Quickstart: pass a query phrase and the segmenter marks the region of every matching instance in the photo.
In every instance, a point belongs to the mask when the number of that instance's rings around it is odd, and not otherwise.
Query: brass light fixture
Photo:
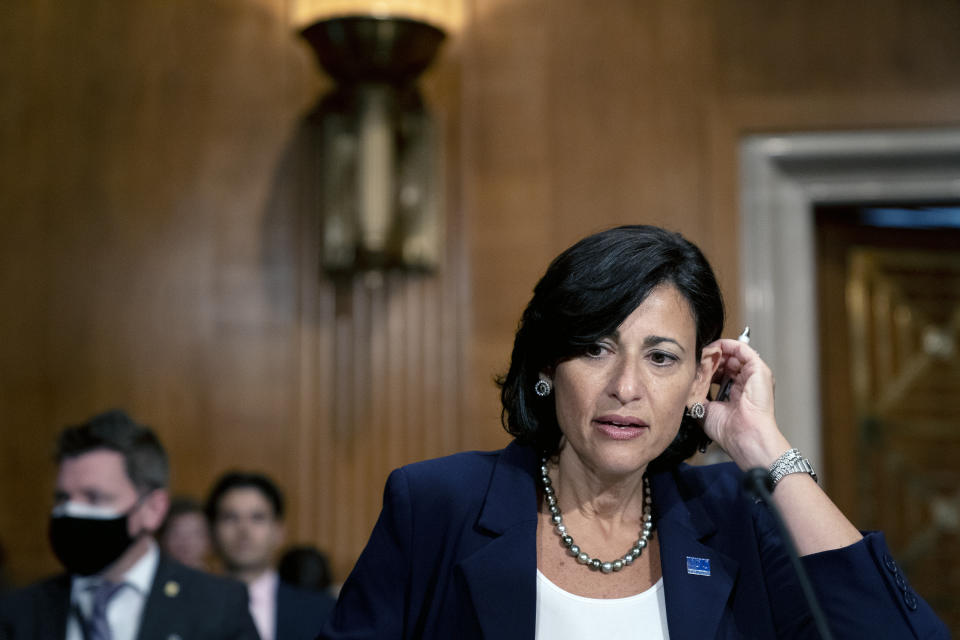
[[[430,271],[439,265],[442,239],[441,190],[438,132],[415,82],[432,62],[448,30],[458,22],[457,4],[451,0],[355,2],[315,0],[298,5],[297,24],[307,25],[299,32],[312,47],[322,67],[336,80],[336,87],[324,96],[311,118],[318,132],[319,204],[322,215],[322,265],[329,274],[340,275],[395,269]]]

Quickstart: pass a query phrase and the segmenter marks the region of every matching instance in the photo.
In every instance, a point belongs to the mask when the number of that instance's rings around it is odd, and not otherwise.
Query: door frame
[[[776,375],[778,424],[789,441],[812,459],[815,466],[823,461],[818,373],[817,304],[813,209],[817,204],[886,202],[916,200],[947,200],[960,198],[960,128],[925,129],[856,131],[749,135],[740,141],[740,274],[742,311],[751,329],[751,345],[756,347]]]

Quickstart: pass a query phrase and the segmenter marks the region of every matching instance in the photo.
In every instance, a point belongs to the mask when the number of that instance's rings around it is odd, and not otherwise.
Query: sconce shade
[[[304,29],[301,34],[312,46],[320,63],[327,72],[340,83],[376,82],[394,84],[410,83],[431,64],[445,36],[443,31],[429,24],[403,18],[387,19],[355,16],[329,19],[318,22]]]
[[[322,19],[301,30],[301,35],[312,47],[321,65],[336,81],[336,86],[325,96],[309,119],[317,131],[318,173],[317,187],[322,223],[322,263],[327,274],[339,276],[390,269],[430,272],[438,266],[442,243],[441,186],[437,130],[416,85],[416,79],[433,61],[446,34],[431,24],[408,18],[353,15]]]

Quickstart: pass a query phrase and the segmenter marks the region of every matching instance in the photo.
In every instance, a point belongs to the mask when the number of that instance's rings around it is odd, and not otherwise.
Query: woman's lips
[[[626,416],[612,415],[605,415],[597,418],[593,422],[597,429],[610,438],[616,440],[628,440],[638,437],[643,434],[648,427],[648,425],[640,419]]]

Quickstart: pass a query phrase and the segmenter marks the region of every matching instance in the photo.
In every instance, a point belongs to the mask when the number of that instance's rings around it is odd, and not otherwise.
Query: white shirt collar
[[[149,595],[154,579],[159,562],[160,553],[157,543],[150,537],[148,550],[124,575],[124,581],[145,596]]]
[[[249,597],[249,607],[260,637],[264,640],[274,640],[276,628],[276,592],[279,578],[276,570],[270,569],[257,578],[248,585]]]
[[[262,574],[249,584],[248,588],[251,599],[260,602],[272,600],[275,596],[276,591],[279,578],[278,574],[274,569],[269,569]]]

